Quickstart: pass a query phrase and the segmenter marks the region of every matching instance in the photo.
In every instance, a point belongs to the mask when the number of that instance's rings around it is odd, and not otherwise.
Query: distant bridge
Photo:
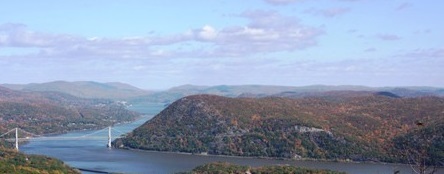
[[[61,137],[51,136],[37,135],[24,130],[20,128],[16,128],[12,129],[1,135],[0,134],[0,138],[1,138],[9,142],[14,142],[15,144],[15,148],[18,152],[19,150],[19,142],[28,141],[52,141],[73,140],[98,140],[107,138],[107,147],[111,149],[112,134],[112,130],[116,131],[121,134],[125,134],[124,133],[120,131],[115,129],[110,126],[110,127],[103,129],[87,134],[79,136],[73,137]],[[108,136],[96,136],[96,134],[106,131],[107,129],[108,131]],[[10,135],[14,133],[15,131],[15,138],[3,138],[7,136],[5,135]],[[21,133],[27,136],[23,137],[19,137],[19,133]]]

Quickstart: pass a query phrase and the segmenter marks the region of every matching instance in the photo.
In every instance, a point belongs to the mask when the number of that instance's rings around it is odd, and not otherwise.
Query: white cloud
[[[301,25],[296,18],[289,16],[283,16],[276,12],[272,11],[249,11],[237,16],[241,18],[246,18],[249,22],[245,25],[216,28],[210,25],[206,25],[201,28],[192,30],[185,32],[163,36],[155,35],[118,38],[83,37],[63,34],[55,34],[33,31],[21,24],[6,24],[0,25],[0,47],[16,47],[37,48],[39,51],[36,57],[61,58],[69,58],[88,59],[93,58],[122,59],[145,59],[153,57],[223,57],[242,56],[283,51],[293,51],[313,46],[317,43],[317,38],[322,32],[319,28]],[[179,49],[176,45],[181,45],[187,49]],[[198,46],[186,46],[188,42]]]
[[[197,31],[198,39],[200,39],[204,41],[210,41],[216,39],[216,38],[218,34],[216,30],[211,26],[209,25],[204,26],[202,29],[201,29]]]
[[[248,11],[239,16],[251,20],[246,26],[235,26],[219,29],[217,31],[217,37],[212,37],[211,43],[214,45],[214,50],[209,50],[205,56],[235,56],[283,51],[293,51],[309,47],[316,45],[316,37],[323,33],[320,29],[301,25],[297,19],[293,17],[282,16],[276,12],[270,11]],[[194,34],[200,38],[202,30],[198,30]],[[210,33],[214,36],[213,34],[216,29],[211,28]]]
[[[52,34],[32,31],[27,29],[26,25],[20,24],[2,24],[0,27],[0,46],[9,47],[51,47],[56,46],[60,44],[66,45],[67,44],[79,43],[85,41],[82,38],[69,35],[58,34]]]
[[[42,60],[52,62],[82,66],[82,69],[89,69],[79,62],[92,60],[107,63],[113,62],[109,67],[100,66],[107,71],[123,71],[118,68],[119,60],[131,60],[131,64],[127,66],[129,70],[148,73],[154,68],[164,67],[159,70],[187,68],[189,63],[179,62],[183,66],[177,68],[177,64],[169,62],[169,60],[181,60],[179,58],[194,58],[200,62],[202,57],[240,57],[244,58],[253,55],[283,51],[293,51],[310,47],[316,45],[318,36],[323,33],[320,29],[302,25],[296,18],[289,16],[283,16],[276,12],[270,11],[248,11],[236,17],[248,19],[247,25],[232,26],[217,28],[207,24],[201,28],[165,36],[156,35],[142,36],[132,36],[121,38],[84,37],[61,34],[55,34],[33,31],[23,24],[6,24],[0,25],[0,47],[11,48],[36,48],[36,52],[19,55],[1,55],[0,59],[17,60],[25,60],[36,63]],[[185,49],[178,49],[178,45],[191,43],[195,44]],[[224,63],[213,67],[212,71],[219,69],[227,69]],[[160,62],[153,58],[170,58]]]

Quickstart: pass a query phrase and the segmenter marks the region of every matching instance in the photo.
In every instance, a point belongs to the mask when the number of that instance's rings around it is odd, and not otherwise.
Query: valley
[[[113,145],[118,148],[206,155],[215,155],[294,160],[314,160],[392,163],[412,163],[407,160],[406,152],[412,154],[412,149],[417,149],[418,142],[427,142],[426,146],[420,146],[428,166],[442,166],[444,146],[443,135],[444,106],[443,89],[426,87],[410,87],[376,88],[357,86],[322,86],[292,87],[249,85],[243,86],[183,86],[163,91],[147,91],[123,84],[124,88],[113,88],[113,95],[107,94],[98,87],[117,83],[77,82],[62,82],[65,86],[56,90],[52,85],[60,86],[61,82],[44,84],[49,86],[33,90],[31,86],[42,86],[38,84],[28,85],[5,85],[0,88],[0,128],[1,132],[17,127],[39,134],[64,133],[79,130],[92,130],[118,124],[131,122],[143,115],[148,115],[147,120],[128,130],[128,133],[114,140]],[[78,84],[83,84],[81,91],[89,91],[86,96],[77,95],[67,92],[74,88],[79,88]],[[191,166],[203,165],[197,163]]]

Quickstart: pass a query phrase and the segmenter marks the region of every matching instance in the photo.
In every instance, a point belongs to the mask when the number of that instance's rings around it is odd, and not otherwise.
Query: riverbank
[[[255,167],[264,166],[286,165],[297,166],[315,169],[325,169],[350,173],[369,174],[379,173],[380,174],[391,174],[399,170],[403,173],[408,173],[412,171],[409,167],[404,165],[388,164],[355,163],[349,162],[342,163],[338,162],[306,159],[302,160],[285,159],[258,157],[250,157],[204,154],[198,154],[178,152],[169,152],[151,151],[136,149],[131,149],[125,150],[116,148],[110,149],[105,147],[106,140],[80,140],[58,141],[51,141],[45,142],[41,141],[31,142],[25,145],[19,147],[24,153],[31,154],[39,154],[60,159],[67,164],[76,168],[88,169],[113,173],[173,173],[190,171],[198,166],[214,162],[226,162],[239,165],[243,165]],[[126,124],[116,125],[116,129],[131,131],[147,120],[142,120]],[[86,133],[92,133],[87,131],[82,132],[63,134],[57,136],[64,137],[78,136]],[[108,134],[104,130],[101,135]]]
[[[383,165],[400,166],[409,167],[409,164],[397,163],[378,162],[372,161],[354,161],[350,160],[332,159],[334,160],[328,159],[319,159],[307,158],[291,159],[287,158],[265,157],[243,156],[218,155],[214,154],[193,153],[183,152],[161,151],[150,150],[146,150],[126,147],[122,148],[114,147],[114,148],[131,151],[137,152],[158,153],[171,154],[186,155],[195,156],[210,157],[227,158],[246,159],[256,159],[275,160],[293,162],[323,162],[328,163],[349,164],[357,164],[378,165]],[[439,170],[444,170],[444,167],[440,167]]]

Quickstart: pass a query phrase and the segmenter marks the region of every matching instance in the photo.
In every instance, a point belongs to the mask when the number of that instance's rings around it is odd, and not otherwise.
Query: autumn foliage
[[[259,156],[283,158],[309,158],[322,159],[372,161],[401,162],[401,156],[394,152],[395,145],[394,138],[405,135],[415,128],[415,121],[420,120],[428,126],[433,126],[433,123],[444,121],[444,99],[439,97],[426,97],[402,98],[380,93],[370,93],[365,95],[338,95],[334,97],[327,97],[319,96],[300,98],[271,97],[259,98],[229,98],[212,95],[196,95],[183,98],[175,102],[151,120],[135,130],[125,138],[115,141],[116,146],[121,147],[154,150],[244,156]]]

